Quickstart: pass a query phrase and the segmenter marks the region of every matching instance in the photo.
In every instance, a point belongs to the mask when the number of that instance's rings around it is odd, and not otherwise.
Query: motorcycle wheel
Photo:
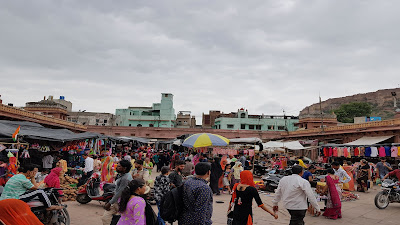
[[[91,198],[86,194],[78,194],[76,198],[76,201],[80,203],[81,204],[86,204],[90,202],[91,200]]]
[[[63,208],[65,209],[59,211],[58,214],[59,212],[58,218],[58,222],[53,224],[56,225],[70,225],[70,217],[68,212],[66,208]]]
[[[376,195],[374,200],[375,206],[379,209],[385,209],[389,204],[389,198],[388,193],[386,193],[382,191],[380,192]]]

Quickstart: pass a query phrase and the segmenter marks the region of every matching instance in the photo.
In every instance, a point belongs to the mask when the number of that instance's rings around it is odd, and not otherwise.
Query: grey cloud
[[[396,28],[400,17],[397,11],[400,5],[397,1],[376,2],[372,1],[270,1],[113,1],[11,1],[4,3],[0,9],[0,73],[1,93],[5,101],[21,105],[28,101],[40,100],[43,95],[64,95],[74,103],[74,109],[114,112],[116,108],[145,105],[159,101],[161,92],[174,92],[176,110],[191,110],[196,116],[215,108],[229,113],[241,107],[249,108],[251,114],[278,114],[283,109],[296,115],[304,106],[317,102],[319,93],[323,99],[398,86],[396,82],[400,67],[398,54],[400,33]],[[18,86],[13,82],[13,78],[19,79]]]

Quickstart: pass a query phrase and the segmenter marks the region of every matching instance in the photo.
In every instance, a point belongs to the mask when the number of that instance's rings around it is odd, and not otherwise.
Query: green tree
[[[343,104],[337,109],[333,112],[337,115],[337,119],[339,122],[348,123],[353,123],[354,121],[354,117],[370,116],[372,111],[372,107],[369,103],[363,102],[352,102],[354,103]]]

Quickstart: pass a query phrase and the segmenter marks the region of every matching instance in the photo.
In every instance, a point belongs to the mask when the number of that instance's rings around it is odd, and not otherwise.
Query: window
[[[150,135],[151,134],[146,134],[146,137],[149,137]]]
[[[142,127],[142,125],[140,124],[138,124],[137,127]]]
[[[254,130],[255,126],[256,125],[249,125],[249,129]]]
[[[135,136],[135,133],[131,133],[131,136]]]
[[[120,136],[120,133],[115,133],[115,136]]]
[[[245,124],[241,124],[241,129],[246,129],[246,125]]]
[[[263,125],[256,125],[256,130],[261,130],[261,126]]]
[[[109,121],[105,120],[104,119],[104,123],[107,123]]]
[[[285,126],[278,126],[278,130],[285,130]]]
[[[168,97],[168,94],[165,94],[165,97]]]
[[[270,125],[268,126],[268,130],[274,130],[274,126]]]
[[[96,119],[96,123],[99,123],[99,119]]]
[[[234,127],[234,125],[232,124],[227,124],[227,128],[229,129],[233,129]]]
[[[131,124],[128,125],[131,126]]]
[[[242,113],[241,116],[241,118],[245,118],[246,114],[245,116],[245,113]]]
[[[154,127],[154,125],[153,124],[149,124],[149,127]]]

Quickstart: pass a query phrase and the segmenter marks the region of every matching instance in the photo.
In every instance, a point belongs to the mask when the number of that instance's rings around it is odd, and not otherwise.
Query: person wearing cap
[[[384,180],[388,178],[389,177],[393,177],[395,176],[398,180],[399,182],[400,180],[400,162],[398,165],[398,169],[396,169],[390,172],[384,176],[382,180]]]

